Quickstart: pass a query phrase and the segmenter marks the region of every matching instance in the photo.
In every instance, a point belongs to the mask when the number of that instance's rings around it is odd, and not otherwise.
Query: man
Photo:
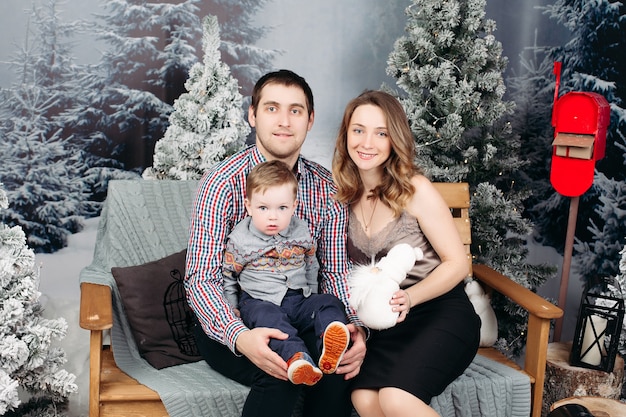
[[[298,179],[298,204],[296,215],[307,222],[318,249],[320,292],[334,294],[347,306],[347,276],[349,269],[346,246],[347,226],[347,208],[333,200],[335,189],[329,170],[302,157],[300,153],[304,141],[314,122],[314,104],[311,89],[303,78],[288,70],[281,70],[264,75],[254,87],[248,115],[249,122],[256,131],[256,143],[217,165],[201,179],[192,214],[188,249],[186,286],[189,302],[197,317],[195,332],[200,351],[210,366],[227,377],[252,387],[243,410],[243,417],[257,416],[290,417],[302,387],[288,382],[286,362],[268,347],[270,339],[286,339],[288,334],[272,328],[247,328],[223,296],[222,262],[225,239],[235,225],[246,216],[244,201],[246,176],[255,164],[268,160],[281,160],[293,169]],[[323,378],[318,384],[306,389],[304,411],[306,416],[349,416],[351,407],[346,382],[358,373],[365,354],[365,332],[358,324],[354,311],[346,307],[352,344],[345,353],[336,373]],[[319,355],[314,334],[308,331],[302,335],[311,353]]]

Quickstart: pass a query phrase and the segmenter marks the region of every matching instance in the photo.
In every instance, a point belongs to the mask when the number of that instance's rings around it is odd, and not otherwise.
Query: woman
[[[431,183],[414,163],[415,145],[402,105],[392,95],[379,91],[366,91],[347,105],[339,131],[333,158],[333,172],[338,188],[337,198],[350,206],[348,253],[355,264],[367,264],[386,255],[389,249],[399,243],[408,243],[423,250],[425,259],[417,262],[390,301],[390,308],[400,313],[397,324],[390,329],[372,332],[367,344],[366,357],[352,386],[352,401],[360,416],[438,416],[429,405],[431,398],[441,393],[470,364],[478,348],[480,321],[464,291],[462,282],[468,271],[467,257],[447,205]]]

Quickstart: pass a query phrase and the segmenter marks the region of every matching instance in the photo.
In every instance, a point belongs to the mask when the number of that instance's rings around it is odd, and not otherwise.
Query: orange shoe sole
[[[330,374],[335,372],[344,354],[348,347],[350,339],[350,335],[347,326],[340,322],[333,322],[327,327],[323,337],[323,348],[319,363],[319,367],[323,373]]]
[[[290,381],[295,384],[303,384],[311,386],[315,384],[322,378],[323,374],[310,363],[304,360],[299,360],[294,363],[289,369],[288,376]]]

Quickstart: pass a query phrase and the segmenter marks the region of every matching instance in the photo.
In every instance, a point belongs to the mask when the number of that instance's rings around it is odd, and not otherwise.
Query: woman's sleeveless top
[[[400,288],[405,288],[426,277],[441,261],[423,233],[416,218],[405,211],[398,217],[385,226],[381,231],[370,238],[365,234],[355,214],[351,209],[349,222],[348,243],[348,254],[354,264],[366,265],[379,260],[394,246],[400,243],[407,243],[414,247],[419,247],[424,252],[424,258],[418,261],[401,284]]]

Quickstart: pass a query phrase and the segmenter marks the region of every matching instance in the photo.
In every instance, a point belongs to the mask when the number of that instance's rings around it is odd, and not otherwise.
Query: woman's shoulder
[[[432,183],[425,175],[421,174],[417,174],[412,177],[410,181],[414,188],[414,195],[417,195],[421,193],[427,193],[435,190]]]
[[[406,211],[414,217],[419,218],[419,214],[424,212],[425,206],[429,205],[438,200],[441,199],[440,195],[430,180],[425,176],[421,174],[417,174],[411,178],[411,182],[415,190],[413,196],[406,207]]]
[[[423,174],[419,173],[412,176],[411,181],[414,185],[427,184],[432,184],[432,182]]]

